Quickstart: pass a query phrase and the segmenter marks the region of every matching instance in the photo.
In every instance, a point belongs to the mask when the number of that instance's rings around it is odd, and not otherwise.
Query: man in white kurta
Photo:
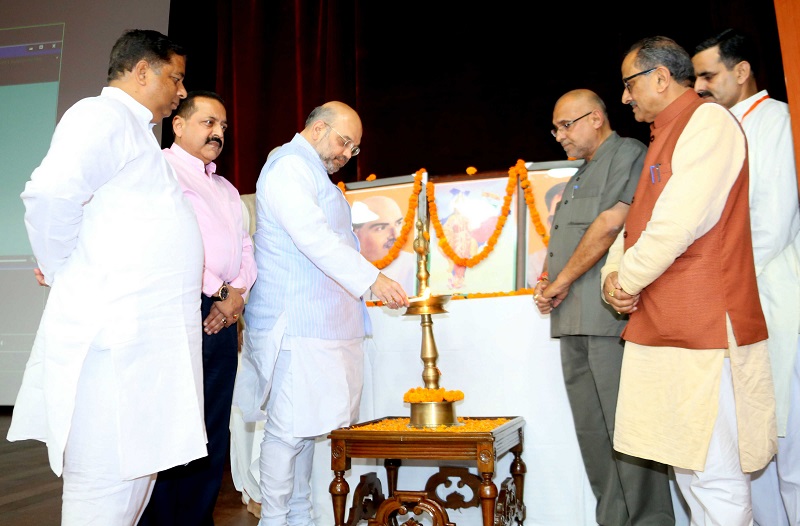
[[[728,108],[741,124],[747,137],[750,175],[749,198],[752,236],[759,295],[769,332],[768,346],[776,398],[778,453],[766,468],[752,477],[753,510],[755,523],[761,526],[784,526],[800,524],[800,389],[800,370],[798,332],[800,326],[800,212],[797,196],[797,179],[788,104],[771,98],[766,90],[758,90],[754,69],[757,65],[756,51],[748,37],[736,31],[729,29],[698,44],[692,59],[697,79],[694,88],[699,94]]]
[[[186,94],[182,82],[185,66],[184,50],[156,31],[131,30],[122,35],[112,52],[108,85],[99,96],[81,100],[66,112],[56,128],[49,151],[21,194],[26,208],[25,223],[39,267],[39,282],[52,287],[16,401],[8,440],[35,439],[46,442],[52,470],[64,478],[62,520],[63,525],[84,524],[134,525],[146,504],[157,472],[206,455],[202,409],[200,295],[203,260],[202,242],[196,219],[152,131],[153,124],[168,116]]]
[[[234,402],[243,412],[245,420],[266,419],[260,462],[262,504],[260,526],[313,526],[310,486],[314,437],[356,422],[363,381],[364,338],[370,331],[363,295],[369,290],[391,308],[408,306],[407,294],[359,253],[358,241],[352,229],[349,203],[329,177],[358,153],[362,132],[361,122],[355,110],[340,102],[329,102],[311,111],[303,130],[268,158],[257,183],[255,249],[258,274],[245,313],[242,360],[234,391]]]

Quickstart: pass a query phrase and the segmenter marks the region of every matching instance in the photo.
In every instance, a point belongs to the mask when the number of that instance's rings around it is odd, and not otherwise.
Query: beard
[[[320,153],[319,157],[326,169],[327,173],[331,174],[335,173],[345,165],[349,160],[344,156],[324,156]]]

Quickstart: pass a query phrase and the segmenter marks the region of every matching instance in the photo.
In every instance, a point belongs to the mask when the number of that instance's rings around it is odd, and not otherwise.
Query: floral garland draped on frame
[[[430,220],[438,238],[438,243],[445,255],[455,263],[462,266],[473,267],[479,264],[491,254],[504,227],[510,210],[511,199],[519,181],[534,229],[547,247],[550,238],[535,205],[535,199],[524,160],[520,159],[508,171],[508,181],[502,207],[494,230],[487,242],[480,252],[469,258],[464,258],[457,255],[449,243],[438,215],[438,211],[435,200],[435,186],[430,180],[426,184],[426,195]],[[378,260],[372,262],[378,269],[383,269],[396,259],[408,239],[409,234],[414,226],[414,219],[422,186],[422,177],[426,170],[422,168],[415,173],[414,183],[402,229],[386,256]],[[470,166],[467,170],[468,175],[474,175],[478,171]],[[345,193],[345,183],[339,183],[339,188]],[[373,173],[368,180],[375,180]],[[480,294],[471,294],[472,297]]]

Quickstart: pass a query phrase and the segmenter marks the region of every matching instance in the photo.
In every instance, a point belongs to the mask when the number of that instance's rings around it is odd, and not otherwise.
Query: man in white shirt
[[[365,336],[371,332],[363,296],[369,291],[390,308],[408,307],[408,297],[400,285],[387,277],[358,252],[348,201],[329,178],[359,152],[363,126],[357,113],[346,104],[334,101],[315,108],[307,118],[304,129],[268,158],[256,185],[257,225],[254,240],[258,277],[247,302],[242,360],[234,391],[234,402],[242,411],[246,421],[266,419],[260,461],[262,505],[260,526],[313,526],[310,483],[315,437],[357,421],[363,378]]]
[[[183,84],[186,57],[183,49],[155,30],[129,30],[118,39],[111,52],[107,85],[99,96],[81,100],[66,112],[56,128],[48,154],[32,175],[21,196],[26,207],[25,222],[39,269],[38,280],[51,289],[16,402],[8,440],[35,439],[46,442],[52,470],[63,477],[62,525],[91,524],[135,525],[150,495],[158,471],[206,456],[205,431],[203,427],[200,299],[203,265],[203,246],[197,221],[151,129],[171,113],[186,94]]]
[[[752,239],[759,294],[769,333],[768,345],[776,397],[778,444],[778,453],[765,469],[753,475],[751,481],[754,521],[759,526],[800,525],[800,370],[798,332],[800,325],[800,240],[800,208],[797,197],[797,179],[789,110],[787,103],[770,98],[766,90],[758,90],[755,71],[757,54],[750,39],[738,31],[728,29],[696,46],[692,60],[697,79],[694,87],[700,96],[713,100],[729,109],[742,125],[747,138],[750,176],[749,197]]]

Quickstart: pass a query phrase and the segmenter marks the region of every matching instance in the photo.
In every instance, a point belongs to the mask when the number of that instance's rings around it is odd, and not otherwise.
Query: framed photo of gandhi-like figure
[[[429,283],[432,295],[508,292],[515,290],[517,239],[517,188],[512,188],[508,198],[508,177],[506,172],[498,172],[495,177],[477,179],[473,177],[439,182],[434,181],[435,214],[429,210],[430,222],[430,274]],[[497,239],[492,236],[498,229],[498,219],[506,209],[507,214]],[[480,254],[487,254],[484,259]]]
[[[361,254],[379,267],[393,256],[393,260],[380,269],[386,276],[400,283],[409,297],[417,296],[417,258],[413,248],[413,242],[416,235],[415,225],[418,211],[416,206],[409,212],[414,185],[414,175],[346,184],[345,197],[350,204],[353,230],[359,241]],[[365,299],[375,301],[368,289]]]

